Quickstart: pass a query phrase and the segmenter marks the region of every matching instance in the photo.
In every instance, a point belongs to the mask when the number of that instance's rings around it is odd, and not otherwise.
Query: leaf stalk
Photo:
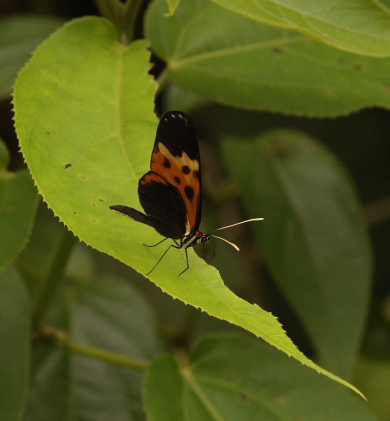
[[[66,230],[63,235],[52,264],[44,282],[40,293],[33,309],[33,326],[35,330],[40,330],[45,319],[62,280],[64,272],[75,243],[77,239],[70,231]]]

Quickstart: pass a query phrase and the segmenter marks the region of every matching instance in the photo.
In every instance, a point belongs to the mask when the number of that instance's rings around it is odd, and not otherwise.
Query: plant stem
[[[67,347],[69,350],[78,354],[87,356],[104,361],[115,364],[132,368],[137,370],[144,371],[148,368],[149,364],[148,362],[123,356],[123,355],[97,348],[75,343],[76,342],[68,341]]]
[[[158,89],[156,93],[156,97],[162,92],[168,83],[168,68],[167,65],[157,78],[158,88]]]
[[[118,24],[118,11],[122,6],[121,2],[117,0],[95,0],[96,7],[97,7],[101,15],[102,16],[107,19],[111,21],[117,28]]]
[[[142,6],[144,0],[128,0],[124,3],[117,0],[95,0],[97,6],[102,16],[113,22],[119,34],[119,41],[124,45],[130,44],[134,37],[136,21]]]
[[[117,353],[104,350],[103,349],[77,343],[72,341],[66,332],[54,328],[48,327],[41,333],[47,338],[54,342],[57,346],[65,348],[74,353],[118,365],[123,366],[142,371],[144,371],[149,367],[149,362],[124,356]]]
[[[121,24],[120,33],[122,36],[126,35],[126,44],[128,44],[133,40],[135,36],[136,22],[140,12],[144,0],[127,0],[123,8],[123,13],[121,17]]]
[[[65,268],[74,245],[77,239],[70,231],[66,230],[63,235],[52,264],[44,282],[40,293],[34,307],[33,314],[33,325],[34,329],[40,329],[47,315],[54,297],[62,280]]]

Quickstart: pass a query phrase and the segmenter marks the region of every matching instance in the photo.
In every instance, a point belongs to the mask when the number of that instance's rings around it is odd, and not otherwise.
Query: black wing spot
[[[194,189],[192,187],[188,186],[186,186],[184,190],[186,196],[188,200],[192,201],[194,194]]]
[[[171,163],[165,156],[164,158],[165,160],[163,164],[164,167],[169,168],[171,167]]]
[[[181,179],[179,177],[175,176],[174,179],[177,184],[180,184],[181,183]]]
[[[182,168],[182,172],[185,174],[189,174],[190,172],[190,168],[186,165],[185,164]]]

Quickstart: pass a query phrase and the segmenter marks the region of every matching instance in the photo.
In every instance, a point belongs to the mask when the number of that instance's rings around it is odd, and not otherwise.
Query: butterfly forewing
[[[195,130],[190,121],[185,114],[178,111],[172,111],[164,114],[161,119],[158,128],[151,159],[151,167],[152,173],[156,173],[177,190],[181,199],[177,203],[177,213],[186,214],[185,234],[193,233],[197,231],[199,227],[201,218],[201,190],[200,157],[198,145]],[[182,202],[184,202],[185,212],[181,209]]]

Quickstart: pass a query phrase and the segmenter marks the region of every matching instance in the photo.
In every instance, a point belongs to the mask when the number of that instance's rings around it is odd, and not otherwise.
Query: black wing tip
[[[186,114],[182,111],[175,110],[171,110],[166,112],[162,115],[160,120],[167,121],[171,120],[172,119],[181,119],[186,121],[190,121],[190,120],[187,114]]]
[[[162,115],[157,130],[155,144],[161,142],[166,146],[173,155],[178,157],[182,156],[183,151],[185,151],[191,159],[199,160],[199,151],[195,129],[189,117],[183,111],[168,111]]]

